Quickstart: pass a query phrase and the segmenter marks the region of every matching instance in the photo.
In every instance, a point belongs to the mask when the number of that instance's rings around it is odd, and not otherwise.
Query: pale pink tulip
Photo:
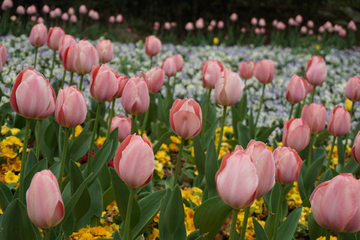
[[[275,181],[278,183],[286,185],[286,184],[290,184],[296,181],[297,181],[299,174],[301,169],[302,161],[297,152],[294,150],[288,147],[283,147],[279,146],[274,150],[273,154],[275,162]]]
[[[344,92],[345,97],[354,102],[360,101],[360,76],[357,76],[357,75],[349,79],[346,85]]]
[[[223,29],[224,27],[224,23],[221,19],[219,22],[218,20],[217,27],[219,29]]]
[[[215,82],[215,99],[217,103],[223,106],[231,106],[235,104],[240,98],[245,85],[244,84],[242,80],[240,79],[239,75],[229,69],[224,69],[224,70],[221,75],[219,80]]]
[[[273,61],[269,59],[264,59],[259,62],[255,64],[253,75],[254,73],[254,75],[260,83],[265,84],[271,83],[274,77],[275,69],[275,65]]]
[[[138,116],[146,112],[149,107],[150,99],[147,85],[144,79],[141,77],[133,76],[135,77],[130,78],[128,82],[126,84],[123,91],[122,95],[122,99],[121,101],[124,109],[128,114]]]
[[[109,40],[103,39],[99,41],[96,46],[97,52],[98,50],[99,58],[100,62],[105,63],[109,62],[113,59],[114,55],[113,45],[111,41],[112,40]]]
[[[37,17],[35,16],[31,16],[30,21],[35,23],[37,21]]]
[[[302,119],[298,118],[296,119],[292,118],[289,120],[284,122],[284,125],[282,139],[283,146],[286,146],[291,148],[297,151],[298,152],[302,151],[309,143],[310,139],[310,128],[306,122]]]
[[[232,22],[236,22],[238,19],[238,15],[236,13],[232,13],[230,17],[230,19]]]
[[[313,56],[308,62],[306,67],[305,74],[305,78],[310,84],[314,86],[318,86],[322,84],[324,81],[327,75],[327,71],[326,64],[324,60],[321,56]]]
[[[36,13],[37,11],[36,7],[34,6],[36,5],[32,5],[28,7],[26,11],[28,15],[32,15]]]
[[[203,29],[204,27],[204,19],[203,18],[199,18],[197,21],[196,19],[195,26],[197,29]]]
[[[320,26],[318,30],[319,33],[324,33],[325,29],[323,26]]]
[[[118,14],[116,17],[116,19],[115,19],[117,23],[121,23],[123,21],[123,17],[122,14]]]
[[[82,74],[86,74],[91,72],[92,71],[92,67],[97,65],[99,61],[99,58],[98,53],[96,49],[91,43],[86,40],[81,40],[76,44],[74,52],[74,67],[77,73]]]
[[[172,57],[175,63],[177,73],[178,71],[179,73],[182,69],[184,64],[184,60],[181,54],[177,54],[173,56]]]
[[[278,30],[282,30],[282,31],[286,29],[286,26],[283,22],[279,21],[276,26],[276,27]]]
[[[115,74],[116,77],[118,81],[118,90],[114,97],[115,98],[121,98],[122,96],[123,91],[125,86],[129,80],[130,79],[126,76],[119,74]]]
[[[314,22],[312,20],[308,20],[307,25],[308,28],[314,28]]]
[[[286,92],[286,99],[289,103],[294,104],[301,102],[306,96],[308,92],[307,90],[308,88],[308,84],[306,80],[302,78],[295,74],[291,77],[291,78],[288,86]]]
[[[60,8],[55,8],[55,10],[54,10],[56,14],[56,17],[61,17],[62,12]]]
[[[69,19],[69,14],[65,12],[66,13],[63,13],[61,17],[62,21],[68,21]]]
[[[124,140],[125,138],[131,134],[131,118],[121,115],[120,115],[112,118],[111,127],[111,132],[117,128],[118,128],[118,136],[119,142],[125,141]]]
[[[149,93],[154,94],[158,92],[161,88],[164,82],[165,73],[164,72],[161,68],[157,67],[152,67],[149,71],[145,73],[141,72],[143,78],[144,78],[149,90]]]
[[[220,61],[210,60],[207,62],[206,62],[202,68],[202,72],[203,78],[202,78],[204,86],[209,89],[214,89],[215,87],[216,82],[220,79],[222,71],[224,69],[222,64]]]
[[[55,19],[57,16],[56,12],[53,10],[54,11],[50,11],[49,16],[51,19]]]
[[[306,26],[302,26],[300,30],[301,34],[305,34],[303,35],[307,34],[307,30]]]
[[[174,59],[171,57],[167,58],[163,61],[161,68],[164,70],[165,75],[169,77],[175,76],[175,75],[177,71],[176,65]]]
[[[70,18],[70,22],[75,23],[77,22],[77,16],[75,15],[71,15]]]
[[[49,31],[47,39],[47,43],[48,47],[54,51],[57,51],[59,47],[59,44],[61,37],[65,36],[65,31],[59,27],[53,27],[55,28],[50,28]]]
[[[251,20],[251,25],[256,26],[258,22],[257,18],[253,17]]]
[[[44,6],[43,4],[42,12],[48,14],[50,11],[50,7],[49,6],[45,4]]]
[[[211,20],[210,24],[212,27],[216,27],[217,25],[217,24],[216,20]]]
[[[347,33],[345,29],[341,28],[339,31],[339,36],[344,38],[344,36],[345,38]]]
[[[185,26],[185,30],[189,31],[193,31],[194,30],[194,26],[192,22],[188,22]]]
[[[321,104],[315,103],[313,103],[308,106],[305,105],[302,110],[301,117],[308,125],[310,129],[311,134],[318,134],[322,132],[324,130],[326,121],[326,111],[325,107]]]
[[[331,22],[327,21],[323,26],[324,26],[325,30],[329,30],[330,29],[333,27]]]
[[[265,27],[266,26],[266,22],[264,18],[260,18],[258,23],[260,27]]]
[[[292,26],[296,26],[299,24],[292,18],[291,17],[288,21],[288,25]]]
[[[20,6],[17,7],[16,12],[16,13],[20,15],[24,15],[25,13],[25,8],[24,7],[20,5]]]
[[[308,33],[309,33],[310,37],[311,36],[315,33],[314,32],[311,28]]]
[[[277,26],[278,20],[276,19],[274,19],[272,23],[272,26],[275,27]]]
[[[90,84],[90,93],[93,98],[99,102],[106,102],[106,101],[110,102],[113,100],[114,96],[117,92],[119,87],[119,83],[118,80],[115,75],[115,70],[110,68],[108,65],[103,64],[101,65],[93,66],[91,75]]]
[[[157,55],[161,52],[162,48],[162,44],[160,40],[155,36],[153,35],[151,35],[147,37],[145,41],[145,51],[147,55],[152,57]]]
[[[4,11],[13,7],[13,3],[12,0],[4,0],[4,1],[1,6],[1,9]]]
[[[58,49],[59,53],[59,58],[62,62],[63,61],[66,49],[70,46],[75,46],[76,44],[76,39],[71,35],[64,35],[63,37],[62,35],[59,41]]]
[[[238,66],[239,74],[241,78],[245,80],[250,79],[253,75],[253,71],[255,66],[255,62],[251,61],[245,62],[246,61],[242,61]]]
[[[256,35],[260,34],[260,29],[256,27],[254,30],[254,32]]]
[[[342,136],[349,132],[349,131],[351,127],[351,117],[349,112],[344,108],[340,106],[336,106],[338,107],[333,108],[330,114],[328,121],[327,129],[330,134],[337,137]]]
[[[109,23],[115,23],[115,16],[110,16],[109,19]]]
[[[5,47],[0,43],[0,73],[2,69],[2,66],[6,63],[7,57],[7,51]]]
[[[171,30],[171,26],[170,22],[165,22],[164,25],[164,29],[167,30]]]
[[[347,26],[348,29],[352,31],[356,31],[357,29],[355,22],[353,20],[349,21],[349,22]]]
[[[69,45],[65,50],[63,57],[62,63],[65,70],[69,72],[76,72],[74,65],[75,53],[75,45]]]
[[[295,18],[295,20],[297,24],[301,24],[303,21],[303,19],[301,15],[297,15]]]
[[[359,131],[356,136],[354,140],[353,146],[352,147],[351,154],[354,160],[359,164],[360,164],[360,131]]]
[[[44,45],[46,43],[47,39],[47,30],[46,26],[42,23],[40,23],[33,26],[33,27],[30,34],[29,39],[31,45],[35,47],[40,47]]]
[[[68,10],[68,15],[72,15],[75,14],[75,11],[73,7],[70,7]]]
[[[79,8],[79,13],[85,15],[87,13],[87,9],[85,5],[81,5]]]

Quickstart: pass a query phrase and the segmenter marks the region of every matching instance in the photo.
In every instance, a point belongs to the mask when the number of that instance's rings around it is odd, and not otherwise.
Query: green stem
[[[307,167],[309,169],[311,165],[312,158],[313,146],[313,142],[314,134],[311,134],[310,137],[309,147],[308,152]]]
[[[344,147],[346,153],[347,147],[347,143],[349,136],[349,131],[346,135]],[[352,120],[353,112],[354,102],[352,102],[352,105],[350,111],[350,117]]]
[[[150,63],[150,70],[152,68],[153,58],[153,56],[151,56]]]
[[[290,120],[291,119],[294,107],[295,104],[291,104],[291,108],[289,114],[288,120]]]
[[[205,109],[204,120],[203,127],[202,125],[201,137],[202,137],[206,130],[207,121],[207,117],[209,108],[210,101],[211,91],[213,89],[208,89],[207,92],[207,97]]]
[[[133,134],[137,132],[136,121],[136,117],[137,116],[133,115],[131,117],[131,134]]]
[[[125,225],[124,236],[124,240],[131,240],[130,227],[131,215],[133,202],[134,196],[135,188],[130,188],[130,190],[128,202],[126,216]]]
[[[327,168],[325,169],[329,169],[330,167],[332,156],[335,143],[336,137],[335,135],[333,138],[331,149],[330,152],[328,159]]]
[[[338,232],[337,236],[337,240],[342,240],[343,238],[344,233],[342,232]]]
[[[170,77],[169,75],[167,83],[166,96],[166,105],[168,101],[169,101],[170,97]]]
[[[66,73],[66,69],[64,69],[62,81],[61,86],[62,90],[64,87],[65,79]]]
[[[61,158],[60,172],[58,178],[58,182],[60,190],[60,193],[62,190],[62,180],[64,171],[65,163],[66,154],[67,146],[68,142],[69,132],[70,129],[65,127],[65,133],[64,144],[62,153]]]
[[[40,151],[41,138],[42,132],[42,124],[43,120],[38,120],[38,136],[36,148],[36,156],[39,161]]]
[[[70,82],[69,86],[72,86],[73,82],[73,74],[75,73],[71,72],[70,77]]]
[[[181,158],[183,148],[185,140],[184,138],[181,138],[181,144],[179,149],[177,161],[175,174],[174,175],[174,179],[172,188],[174,188],[176,186],[177,182],[177,180],[180,168]]]
[[[311,96],[310,103],[309,104],[313,103],[315,94],[316,92],[316,87],[315,85],[312,93],[311,92]]]
[[[237,215],[238,215],[239,209],[233,209],[232,213],[232,217],[230,229],[230,233],[229,240],[234,240],[235,238],[235,234],[237,234],[236,231]]]
[[[50,81],[53,75],[53,70],[56,57],[56,51],[53,51],[53,58],[51,70],[49,79]]]
[[[50,240],[51,238],[50,239],[51,235],[51,228],[43,230],[45,231],[45,240]]]
[[[26,155],[29,135],[29,131],[30,127],[31,119],[26,119],[26,124],[25,131],[23,148],[22,153],[21,168],[20,172],[19,191],[19,195],[20,201],[24,203],[24,187],[25,171]]]
[[[107,132],[106,138],[108,139],[110,135],[112,121],[114,109],[115,103],[115,97],[112,102],[112,105],[110,109],[109,118],[109,122]]]
[[[241,231],[240,240],[244,240],[245,238],[246,230],[248,219],[248,218],[250,211],[250,207],[247,207],[245,210],[244,219],[242,225]]]
[[[256,119],[255,124],[255,129],[256,129],[258,121],[260,114],[261,109],[263,102],[265,87],[267,85],[263,84],[262,93],[260,101],[260,103]]]
[[[223,131],[225,123],[226,117],[226,112],[227,106],[224,106],[223,109],[223,113],[221,126],[219,139],[217,148],[216,155],[217,159],[218,159],[221,147],[222,140],[223,136]]]
[[[37,58],[38,48],[39,47],[35,47],[35,56],[34,65],[34,69],[36,69]]]
[[[141,135],[142,136],[145,130],[149,114],[150,110],[150,107],[149,107],[146,112],[144,117],[143,124],[142,124],[140,133]]]
[[[94,126],[91,139],[90,145],[88,153],[87,169],[87,177],[90,173],[90,162],[92,157],[92,153],[93,145],[95,140],[95,136],[97,131],[98,121],[99,121],[100,113],[102,102],[98,102],[96,117]]]
[[[82,74],[81,73],[80,85],[79,86],[79,90],[82,91],[83,79],[84,75]]]
[[[274,235],[273,239],[276,239],[277,231],[280,224],[281,218],[280,220],[281,210],[280,212],[281,208],[281,204],[284,196],[283,197],[285,189],[285,185],[281,184],[281,189],[278,203],[277,207],[277,211],[276,216],[274,228]]]
[[[331,229],[326,229],[326,240],[330,240],[331,233]]]

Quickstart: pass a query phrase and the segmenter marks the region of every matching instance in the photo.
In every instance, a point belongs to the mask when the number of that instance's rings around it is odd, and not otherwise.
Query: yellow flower
[[[169,146],[170,150],[174,152],[178,152],[179,150],[180,149],[176,146],[178,145],[174,143],[170,143]]]
[[[16,128],[14,128],[10,129],[10,130],[12,134],[12,135],[16,135],[19,131],[20,133],[20,129]]]
[[[292,188],[289,192],[286,197],[287,198],[288,204],[290,209],[294,209],[298,207],[302,204],[302,200],[298,189],[298,185],[297,182],[294,182],[294,184]]]
[[[92,234],[90,233],[84,233],[84,235],[83,233],[79,239],[80,240],[93,240],[94,239]]]
[[[99,136],[95,142],[95,144],[99,145],[103,145],[104,141],[105,143],[106,137]]]
[[[160,148],[160,150],[165,150],[163,151],[169,152],[169,149],[167,145],[166,144],[162,144]]]
[[[12,183],[16,182],[15,183],[19,181],[19,176],[17,176],[14,172],[10,171],[7,171],[5,174],[5,181],[8,183]]]
[[[12,148],[6,147],[4,148],[2,148],[0,153],[0,157],[3,157],[13,159],[11,158],[16,158],[17,154],[18,153],[14,152]]]
[[[79,126],[76,126],[75,131],[75,137],[76,137],[82,132],[83,128],[82,129],[81,125],[77,125]],[[72,138],[72,133],[69,137],[69,140],[73,139]]]
[[[310,212],[311,212],[311,208],[307,207],[303,207],[302,210],[301,215],[299,221],[299,223],[304,225],[307,226],[308,226],[308,223],[307,218]]]
[[[149,236],[148,239],[151,240],[159,239],[159,230],[157,228],[153,228],[152,232]]]
[[[217,45],[218,43],[219,45],[219,38],[215,37],[213,39],[213,44]]]
[[[322,47],[318,44],[316,44],[315,47],[318,52],[321,48]]]
[[[352,108],[353,104],[353,102],[351,100],[347,99],[346,98],[345,105],[345,109],[350,112]]]
[[[330,236],[330,240],[337,240],[337,237],[333,236]],[[315,240],[326,240],[326,237],[320,237]]]
[[[1,134],[4,135],[11,129],[7,126],[3,125],[2,127],[1,125]]]
[[[157,160],[155,160],[155,169],[157,173],[161,180],[162,178],[163,180],[164,175],[163,166],[164,165]]]
[[[170,136],[170,140],[174,143],[179,144],[181,144],[181,138],[179,137],[174,136]]]
[[[171,163],[171,159],[170,156],[168,156],[167,152],[163,150],[158,151],[155,155],[155,159],[157,160],[164,165],[167,165]]]

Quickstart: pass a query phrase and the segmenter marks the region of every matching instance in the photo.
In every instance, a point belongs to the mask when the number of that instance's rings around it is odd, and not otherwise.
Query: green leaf
[[[113,233],[113,240],[122,240],[120,233],[119,233],[117,229],[116,232]]]
[[[114,199],[115,201],[115,197],[113,188],[112,186],[110,187],[105,191],[104,192],[102,195],[103,209],[105,209]]]
[[[13,196],[11,190],[7,187],[9,186],[5,185],[1,180],[0,183],[0,203],[1,209],[2,209],[4,213],[8,205],[12,200]]]
[[[218,196],[211,198],[201,204],[196,210],[194,214],[194,219],[193,217],[195,228],[200,230],[200,234],[209,233],[205,238],[207,240],[212,240],[216,235],[219,231],[227,218],[233,209],[228,205]]]
[[[238,115],[240,119],[241,122],[246,118],[248,109],[247,108],[247,97],[246,93],[243,93],[243,95],[239,104],[238,109]]]
[[[333,178],[334,177],[333,174],[332,170],[330,168],[326,170],[322,175],[319,180],[317,184],[318,185]]]
[[[153,151],[155,155],[159,150],[162,144],[170,138],[170,136],[175,136],[177,135],[172,132],[166,132],[166,133],[161,136],[161,137],[153,147]]]
[[[322,236],[326,236],[326,229],[317,224],[317,223],[314,218],[312,213],[309,213],[308,218],[307,216],[309,230],[309,234],[310,240],[315,240],[320,237]]]
[[[265,231],[258,221],[257,220],[257,219],[253,217],[254,231],[255,229],[256,239],[259,240],[268,240],[268,238]]]
[[[249,130],[247,127],[240,122],[239,122],[237,127],[238,131],[239,141],[240,145],[245,149],[250,141],[251,140]]]
[[[29,173],[30,169],[34,167],[38,161],[38,160],[35,153],[33,149],[30,149],[30,151],[26,158],[25,169],[25,176]]]
[[[294,113],[293,117],[296,118],[300,118],[301,116],[302,106],[303,108],[302,103],[298,103],[296,107],[295,113]]]
[[[317,159],[312,164],[306,173],[306,174],[304,178],[304,186],[307,192],[308,197],[315,188],[315,186],[314,184],[318,177],[323,165],[324,160],[326,159],[326,155],[322,155]]]
[[[204,137],[202,139],[202,145],[204,148],[208,146],[211,140],[214,137],[216,129],[218,124],[218,120],[216,120],[215,123],[212,124],[210,128],[206,131]]]
[[[10,104],[10,100],[9,102],[3,103],[1,107],[0,108],[0,114],[12,113],[13,111],[13,110]]]
[[[45,145],[48,149],[53,150],[57,147],[58,143],[57,134],[56,128],[57,130],[58,128],[53,121],[50,120],[46,128],[45,129],[43,136],[43,140],[45,144]],[[43,123],[44,125],[44,122]]]
[[[275,125],[271,127],[266,127],[266,130],[257,133],[256,138],[257,141],[267,142],[269,137],[276,127],[278,127],[278,125]]]
[[[240,122],[240,118],[238,114],[238,111],[235,105],[234,105],[232,106],[231,107],[231,111],[232,123],[234,134],[235,139],[239,139],[238,138],[237,123]]]
[[[354,160],[351,156],[346,165],[344,169],[344,172],[347,173],[351,173],[355,174],[360,168],[360,165],[355,161]]]
[[[215,144],[213,140],[211,140],[209,144],[207,149],[207,153],[205,157],[205,178],[208,191],[208,198],[219,195],[218,194],[216,188],[216,184],[215,177],[216,173],[218,170],[218,162],[216,154]]]
[[[198,134],[197,136],[193,138],[194,152],[196,168],[198,171],[199,175],[204,176],[205,174],[205,154]]]
[[[279,227],[276,240],[291,240],[298,225],[298,222],[300,218],[302,209],[302,206],[299,207],[291,212],[286,219],[283,224]]]
[[[338,162],[341,166],[345,166],[345,151],[344,146],[342,142],[343,138],[342,136],[338,137],[337,138],[337,148],[338,158]]]
[[[107,164],[110,159],[110,152],[112,148],[112,144],[113,140],[111,140],[111,141],[102,146],[98,152],[96,152],[94,156],[91,160],[89,168],[90,168],[88,172],[93,173],[92,178],[90,181],[90,184],[96,179],[100,171],[104,164]]]
[[[158,119],[162,122],[166,123],[166,117],[164,101],[160,93],[157,94],[158,104]]]
[[[90,125],[93,121],[89,121],[85,126],[82,131],[75,139],[74,135],[70,143],[69,150],[69,155],[70,159],[75,161],[76,160],[82,157],[88,152],[92,134],[89,130]]]
[[[165,224],[165,227],[170,236],[174,236],[177,231],[181,228],[184,223],[185,216],[183,204],[181,193],[181,191],[178,185],[177,184],[171,193],[171,194],[168,201],[165,212],[161,213],[165,215],[163,219]]]
[[[118,132],[119,129],[117,128],[111,132],[109,138],[106,138],[106,139],[103,145],[104,145],[111,141],[112,139],[112,147],[110,151],[109,158],[108,156],[109,160],[113,158],[115,155],[116,150],[117,150],[119,145]]]
[[[101,189],[103,189],[103,192],[111,187],[112,187],[111,182],[111,178],[109,168],[106,163],[101,168],[97,178],[99,181],[101,185]]]
[[[319,134],[318,134],[315,142],[314,145],[317,146],[325,140],[328,139],[328,138],[330,135],[327,130],[326,128],[325,130],[324,130]]]
[[[253,116],[252,108],[250,109],[249,122],[248,120],[249,127],[249,131],[250,137],[251,139],[255,139],[255,135],[256,127],[254,123]]]

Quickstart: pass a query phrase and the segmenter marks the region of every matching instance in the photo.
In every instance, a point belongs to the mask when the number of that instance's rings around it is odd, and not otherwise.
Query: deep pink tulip
[[[20,5],[20,6],[17,7],[16,12],[16,13],[20,15],[24,15],[25,13],[25,8],[24,7]]]
[[[184,60],[181,54],[177,54],[171,57],[173,58],[176,68],[176,71],[179,72],[182,70],[184,64]]]
[[[91,75],[90,84],[90,93],[93,98],[99,102],[103,102],[107,101],[110,102],[113,100],[114,96],[117,92],[119,87],[119,81],[116,77],[115,74],[115,70],[110,68],[108,65],[103,64],[101,65],[93,66]]]
[[[26,193],[27,210],[29,218],[36,226],[40,228],[47,229],[51,228],[55,226],[61,222],[65,215],[65,209],[61,194],[59,187],[58,182],[54,174],[49,170],[42,170],[41,172],[37,172],[32,179],[29,187]]]
[[[321,104],[315,103],[313,103],[308,106],[305,105],[302,110],[301,117],[308,125],[310,129],[311,134],[318,134],[320,133],[324,130],[326,121],[326,111],[325,107]]]
[[[120,115],[112,118],[111,127],[111,131],[116,130],[114,129],[118,128],[118,138],[120,142],[124,141],[125,138],[131,134],[131,118],[121,115]]]
[[[10,103],[15,112],[22,116],[26,118],[37,119],[41,120],[50,117],[53,113],[55,109],[55,104],[56,98],[54,90],[47,79],[45,79],[43,75],[37,72],[34,68],[30,67],[25,69],[19,73],[15,80],[11,93],[10,98]]]
[[[302,119],[296,119],[292,118],[289,120],[284,122],[284,125],[282,139],[283,146],[286,146],[296,150],[298,152],[302,151],[308,144],[310,140],[310,129],[307,123]]]
[[[244,152],[244,150],[237,149],[231,155],[229,151],[225,155],[222,160],[220,168],[217,172],[215,178],[217,191],[222,200],[226,203],[231,207],[235,209],[245,208],[250,206],[256,198],[259,179],[256,173],[256,167],[252,161],[252,157]]]
[[[87,9],[85,5],[81,5],[79,8],[79,13],[84,15],[85,14],[87,13]]]
[[[298,177],[299,174],[301,169],[302,161],[297,152],[294,150],[288,147],[282,147],[278,146],[274,151],[273,154],[275,162],[275,181],[279,183],[284,185],[293,183],[293,182],[297,181]]]
[[[353,158],[359,165],[360,163],[360,131],[359,131],[356,136],[354,140],[354,141],[351,152]]]
[[[163,62],[161,67],[164,71],[165,75],[169,77],[175,76],[176,72],[177,72],[177,68],[175,67],[177,67],[173,58],[171,57],[166,58]]]
[[[205,88],[212,89],[216,88],[215,87],[216,82],[220,79],[222,72],[224,69],[222,64],[220,61],[210,60],[204,64],[202,68],[202,72],[203,78],[202,77],[203,83]]]
[[[65,70],[74,73],[72,72],[76,72],[74,65],[74,61],[75,55],[74,56],[75,50],[75,45],[69,45],[65,50],[62,62]],[[59,53],[60,55],[60,52]]]
[[[71,35],[65,35],[61,37],[59,41],[59,45],[58,49],[59,53],[59,58],[62,62],[63,61],[66,49],[70,46],[75,46],[76,44],[77,43],[75,38]]]
[[[235,104],[240,98],[245,85],[244,84],[242,80],[240,79],[239,75],[229,69],[225,69],[222,73],[220,78],[217,82],[216,80],[215,89],[215,99],[217,103],[223,106],[231,106]]]
[[[313,215],[317,223],[324,228],[331,229],[337,232],[347,232],[352,233],[360,230],[360,181],[354,178],[352,174],[348,173],[344,173],[337,176],[328,181],[324,182],[317,186],[309,198]]]
[[[148,184],[151,180],[155,166],[154,155],[152,147],[150,142],[145,136],[142,138],[135,134],[127,137],[125,139],[120,145],[116,152],[114,159],[114,167],[116,171],[122,180],[129,186],[133,188],[137,188],[142,187]]]
[[[44,6],[43,4],[42,12],[48,14],[50,11],[50,7],[49,6],[45,4]]]
[[[6,63],[7,57],[7,51],[5,47],[0,43],[0,73],[2,69],[2,66]]]
[[[354,102],[360,101],[360,76],[356,76],[358,75],[355,76],[349,79],[346,85],[344,93],[345,95],[345,97]]]
[[[161,52],[162,48],[162,44],[160,40],[155,36],[153,35],[151,35],[147,37],[145,41],[145,51],[147,55],[152,57],[155,56]]]
[[[273,81],[275,70],[275,66],[273,61],[269,59],[265,59],[255,64],[253,75],[254,73],[254,75],[260,83],[265,84],[271,83]]]
[[[128,82],[126,84],[123,91],[122,97],[122,101],[121,101],[124,109],[128,114],[138,116],[146,112],[149,107],[150,100],[147,85],[144,79],[141,77],[133,76],[135,77],[130,78]]]
[[[232,22],[236,22],[238,20],[238,16],[237,13],[232,13],[230,17],[230,19]]]
[[[77,73],[82,74],[86,74],[91,72],[92,71],[92,67],[97,65],[99,61],[99,58],[98,53],[96,49],[91,43],[86,40],[81,40],[76,44],[74,52],[74,67]]]
[[[305,74],[305,78],[310,84],[314,86],[317,86],[321,85],[324,81],[327,75],[327,71],[326,66],[324,59],[320,56],[313,56],[308,62],[306,68]]]
[[[121,98],[122,96],[123,91],[125,86],[129,80],[130,79],[126,76],[119,74],[115,74],[116,77],[118,81],[118,90],[116,94],[115,93],[114,98]]]
[[[330,115],[328,121],[327,129],[330,134],[337,137],[342,136],[349,132],[349,131],[351,127],[351,117],[349,112],[344,108],[340,106],[336,106],[330,113]]]
[[[47,43],[48,47],[54,51],[57,51],[59,47],[59,44],[61,37],[65,36],[65,31],[59,27],[53,27],[55,28],[50,28],[49,31],[47,39]]]
[[[105,63],[109,62],[113,59],[114,55],[113,45],[111,41],[109,40],[103,39],[99,41],[96,46],[97,52],[98,50],[99,58],[100,62]]]
[[[170,111],[170,124],[174,132],[178,135],[183,138],[190,138],[195,136],[199,134],[201,130],[202,126],[202,112],[200,106],[197,102],[193,100],[188,100],[187,98],[182,100],[178,99],[174,102]]]
[[[68,10],[68,15],[72,15],[75,14],[75,11],[73,7],[70,7]]]
[[[86,117],[87,113],[87,107],[84,96],[78,89],[73,86],[69,87],[65,87],[64,89],[59,89],[58,95],[56,101],[55,118],[59,125],[64,127],[71,128],[75,127],[83,123]]]
[[[302,78],[295,74],[291,77],[291,78],[288,86],[286,92],[286,99],[289,103],[294,104],[301,102],[306,96],[308,92],[308,84],[306,80]]]
[[[157,67],[152,67],[149,71],[145,73],[141,72],[143,78],[144,78],[149,90],[149,93],[154,94],[160,91],[161,88],[164,82],[165,73],[164,72],[161,68]]]
[[[253,71],[255,66],[255,62],[251,61],[245,62],[246,61],[242,61],[238,66],[239,74],[241,78],[245,80],[250,79],[253,75]]]
[[[42,23],[37,23],[39,24],[34,25],[31,31],[29,38],[30,44],[35,47],[40,47],[44,45],[46,43],[47,39],[47,30],[46,26]]]

